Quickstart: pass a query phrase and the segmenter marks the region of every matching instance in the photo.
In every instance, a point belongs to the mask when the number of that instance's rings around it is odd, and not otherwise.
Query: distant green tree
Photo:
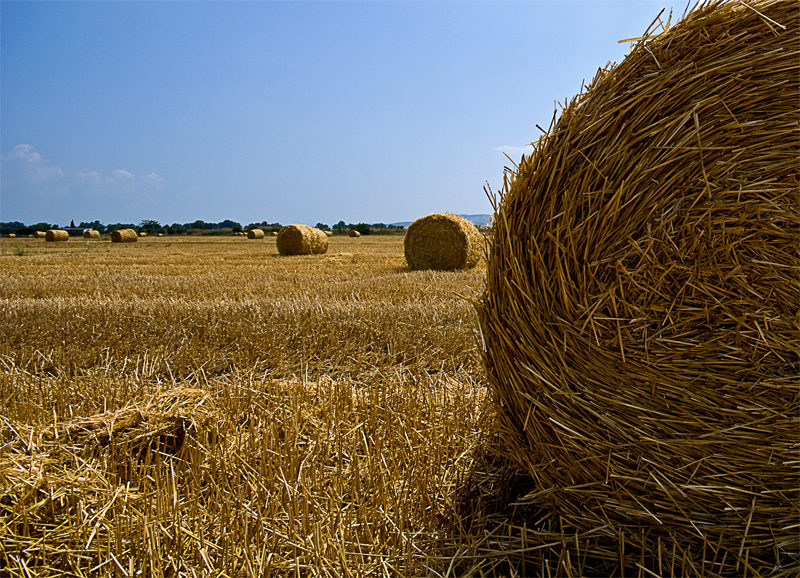
[[[29,227],[35,231],[46,231],[55,228],[59,228],[58,225],[52,225],[52,227],[49,223],[41,222]]]
[[[237,227],[241,230],[241,224],[235,221],[229,220],[226,220],[219,222],[215,228],[228,228],[233,229]]]
[[[321,223],[317,223],[315,226],[315,228],[325,231],[330,230],[330,229],[327,224]]]
[[[4,234],[14,233],[18,230],[25,228],[24,223],[16,221],[10,222],[0,222],[0,228],[2,228]]]
[[[106,227],[106,231],[109,232],[116,230],[127,229],[135,229],[138,227],[131,223],[113,223],[115,224],[110,224]]]
[[[79,225],[80,228],[83,228],[96,230],[101,233],[105,232],[106,227],[98,220],[91,222],[81,222]]]
[[[349,229],[357,231],[363,235],[370,235],[370,225],[365,223],[359,223],[355,225],[351,224],[348,227]]]
[[[339,221],[339,222],[332,226],[333,230],[344,230],[348,228],[347,224],[342,220]]]
[[[162,227],[158,221],[154,220],[142,220],[139,226],[139,229],[145,231],[149,235],[157,234],[162,231]]]

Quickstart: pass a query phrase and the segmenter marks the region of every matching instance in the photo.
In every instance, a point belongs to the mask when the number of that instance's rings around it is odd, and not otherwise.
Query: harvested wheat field
[[[18,576],[95,575],[190,576],[423,576],[466,568],[455,560],[448,542],[460,529],[466,508],[482,508],[481,493],[494,493],[508,481],[507,466],[486,465],[491,441],[485,408],[475,312],[468,300],[481,294],[485,268],[456,272],[411,271],[404,262],[402,235],[394,236],[331,237],[326,255],[280,257],[273,236],[258,244],[242,244],[234,237],[143,238],[123,249],[110,243],[41,244],[31,239],[0,240],[3,275],[0,279],[0,545],[0,572]]]

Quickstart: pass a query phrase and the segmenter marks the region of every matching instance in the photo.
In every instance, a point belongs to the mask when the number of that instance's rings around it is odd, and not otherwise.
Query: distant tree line
[[[142,220],[138,225],[131,223],[112,223],[106,225],[97,220],[90,222],[80,222],[77,228],[97,230],[100,234],[122,229],[132,229],[152,235],[160,233],[170,235],[191,234],[198,231],[202,231],[206,234],[224,234],[224,229],[233,232],[240,232],[258,228],[268,231],[277,231],[281,228],[281,224],[277,222],[272,223],[265,221],[251,223],[244,227],[236,221],[226,220],[217,223],[205,222],[201,220],[187,223],[160,224],[157,220]],[[364,235],[373,234],[385,234],[404,230],[402,226],[388,225],[381,223],[370,224],[362,223],[353,224],[340,221],[331,227],[323,223],[317,223],[316,227],[322,230],[345,233],[355,229]],[[44,222],[27,225],[18,221],[0,222],[0,234],[32,234],[36,231],[44,231],[65,228],[58,225]],[[69,224],[74,227],[74,221]]]

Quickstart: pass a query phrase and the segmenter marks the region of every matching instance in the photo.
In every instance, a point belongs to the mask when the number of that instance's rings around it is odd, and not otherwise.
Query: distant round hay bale
[[[8,234],[8,237],[11,238],[15,238],[16,236],[16,234],[15,233],[12,233]]]
[[[60,242],[69,240],[69,233],[64,230],[54,230],[50,229],[45,234],[45,238],[46,242]]]
[[[281,255],[299,255],[324,254],[328,248],[328,238],[323,231],[316,228],[300,224],[287,225],[283,227],[278,234],[276,243],[278,250]]]
[[[798,200],[799,14],[795,2],[763,1],[703,4],[665,32],[638,43],[620,65],[598,73],[588,89],[566,105],[554,126],[510,175],[496,213],[485,293],[478,308],[486,364],[504,450],[530,473],[537,485],[525,500],[555,513],[563,532],[608,534],[606,545],[592,545],[595,555],[618,561],[621,546],[660,559],[677,546],[693,574],[742,575],[797,575],[800,568],[798,457],[798,376],[800,204]],[[713,548],[714,568],[701,556]]]
[[[361,235],[361,233],[359,231],[355,230],[350,230],[349,233],[349,237],[360,237]]]
[[[260,229],[252,229],[247,232],[247,238],[250,239],[262,239],[266,236],[265,235],[264,231]]]
[[[142,231],[138,233],[139,238],[140,237],[147,237],[147,233],[143,231]]]
[[[474,267],[480,259],[484,245],[484,239],[473,223],[457,215],[449,213],[438,213],[417,219],[408,228],[405,236],[404,247],[406,261],[411,268],[417,270],[431,269],[440,270],[468,269]]]
[[[131,229],[121,229],[110,232],[111,240],[114,243],[126,243],[137,242],[138,236],[135,230]]]
[[[158,233],[157,236],[159,237],[163,237],[163,233]]]
[[[99,239],[100,235],[99,231],[95,230],[86,230],[88,231],[84,231],[83,236],[84,239]]]
[[[270,235],[272,236],[276,236],[277,237],[279,233],[275,231],[271,231]]]
[[[34,231],[33,235],[31,235],[35,238],[46,238],[46,232],[42,231]]]
[[[331,237],[333,234],[333,232],[331,231],[324,231],[326,235],[326,236]]]

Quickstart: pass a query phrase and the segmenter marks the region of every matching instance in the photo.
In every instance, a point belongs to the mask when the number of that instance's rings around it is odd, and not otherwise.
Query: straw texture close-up
[[[800,513],[798,442],[800,259],[798,180],[800,89],[800,12],[795,2],[769,0],[752,2],[713,2],[698,6],[675,25],[639,40],[621,64],[600,71],[586,90],[562,107],[560,117],[534,145],[534,152],[509,171],[496,210],[485,293],[478,307],[486,366],[498,417],[498,431],[504,452],[530,474],[536,487],[519,503],[554,513],[573,534],[593,537],[588,556],[598,573],[638,573],[643,566],[658,575],[670,556],[682,561],[682,575],[799,575]],[[642,559],[630,560],[620,554],[624,549],[642,551]]]
[[[283,226],[277,236],[276,243],[279,254],[284,256],[299,255],[324,254],[328,249],[329,241],[327,235],[319,229],[305,225],[299,224]]]
[[[63,230],[52,229],[45,232],[45,240],[48,242],[60,242],[69,240],[69,235],[67,231]]]
[[[110,232],[111,240],[114,243],[124,243],[137,242],[138,236],[135,230],[131,229],[121,229]]]
[[[484,238],[473,223],[462,217],[449,213],[438,213],[417,219],[408,228],[405,238],[404,246],[405,258],[410,268],[417,270],[432,269],[439,270],[469,269],[475,266],[481,258],[484,246]]]

